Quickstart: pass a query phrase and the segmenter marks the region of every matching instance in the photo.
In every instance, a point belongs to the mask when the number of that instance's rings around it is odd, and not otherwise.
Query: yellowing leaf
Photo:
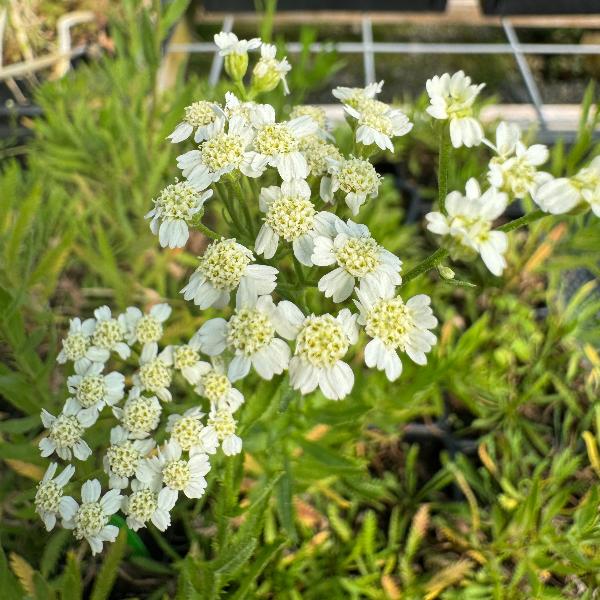
[[[21,556],[13,552],[11,552],[9,556],[9,561],[11,569],[20,582],[26,593],[30,596],[34,596],[35,592],[35,588],[33,580],[34,570],[30,564]]]
[[[44,470],[39,466],[16,459],[4,459],[5,463],[14,471],[21,476],[28,478],[38,483],[43,478]]]
[[[461,560],[445,568],[435,575],[425,586],[427,593],[424,600],[433,600],[439,596],[445,589],[463,580],[465,576],[469,573],[472,567],[472,563],[467,560]]]
[[[589,459],[592,466],[597,475],[600,476],[600,457],[597,444],[596,439],[591,432],[586,431],[581,435],[584,439]]]

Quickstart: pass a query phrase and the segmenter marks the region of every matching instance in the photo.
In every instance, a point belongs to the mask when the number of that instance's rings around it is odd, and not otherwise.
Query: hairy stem
[[[498,228],[498,231],[509,232],[526,225],[536,221],[544,217],[549,215],[541,210],[538,209],[524,216],[509,222],[505,224]]]
[[[448,181],[448,173],[450,153],[450,142],[448,126],[444,123],[441,129],[439,144],[438,184],[438,200],[439,210],[446,215],[445,200],[447,195]]]
[[[438,249],[410,271],[402,276],[402,287],[406,285],[410,281],[416,278],[434,268],[448,255],[448,251],[442,247]]]

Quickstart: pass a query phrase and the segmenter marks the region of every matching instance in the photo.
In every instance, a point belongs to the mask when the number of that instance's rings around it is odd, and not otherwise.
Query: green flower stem
[[[215,240],[220,239],[222,236],[208,227],[199,221],[198,223],[196,223],[197,228],[207,237]]]
[[[244,192],[243,191],[239,179],[232,179],[233,193],[233,201],[238,203],[238,205],[242,208],[245,224],[245,230],[247,231],[250,238],[255,238],[254,222],[250,213]]]
[[[447,250],[443,248],[439,248],[409,272],[402,276],[403,281],[401,287],[404,287],[407,283],[434,268],[449,254]]]
[[[436,267],[440,264],[442,260],[448,256],[449,252],[443,248],[439,248],[409,272],[403,275],[403,281],[401,287],[405,286],[409,282]],[[496,229],[507,233],[525,226],[549,215],[541,210],[535,210],[535,211],[507,223]]]
[[[438,200],[439,210],[446,215],[445,200],[447,195],[448,181],[448,173],[450,153],[450,147],[449,128],[447,124],[443,123],[440,134],[439,147],[438,181]]]
[[[542,211],[538,209],[524,216],[509,222],[505,224],[498,228],[498,231],[509,232],[529,224],[549,215],[549,214]]]

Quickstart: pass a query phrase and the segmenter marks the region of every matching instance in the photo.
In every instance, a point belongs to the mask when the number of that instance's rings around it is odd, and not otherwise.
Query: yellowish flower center
[[[174,352],[174,364],[175,368],[180,370],[187,367],[191,367],[197,364],[200,359],[200,355],[195,349],[188,345],[183,345],[176,348]]]
[[[329,314],[318,316],[311,316],[306,318],[296,341],[295,354],[299,356],[316,367],[331,367],[346,354],[349,346],[348,339],[339,322]]]
[[[103,399],[106,392],[106,390],[103,377],[98,375],[84,375],[77,387],[76,397],[79,402],[84,408],[88,408],[94,406]]]
[[[271,342],[275,334],[275,330],[268,317],[263,313],[258,310],[244,308],[236,311],[234,315],[230,318],[228,333],[228,342],[236,350],[241,352],[246,356],[250,356]]]
[[[173,460],[167,462],[164,466],[162,472],[163,480],[166,486],[174,490],[182,490],[189,484],[191,477],[191,472],[188,463],[184,460]]]
[[[172,373],[170,368],[159,358],[155,358],[155,359],[141,366],[139,373],[140,380],[145,390],[155,391],[155,392],[170,386],[172,378]]]
[[[189,213],[196,206],[199,196],[199,192],[195,189],[186,181],[181,181],[170,185],[163,189],[154,201],[155,206],[160,217],[169,220],[181,219],[189,223],[194,217]],[[147,319],[153,317],[143,317]]]
[[[376,270],[380,263],[379,256],[379,247],[376,241],[370,237],[363,237],[359,238],[349,238],[345,244],[335,251],[336,259],[341,267],[354,277],[363,277]]]
[[[40,483],[38,486],[35,497],[35,504],[38,509],[39,510],[47,512],[54,512],[58,511],[60,499],[62,498],[63,494],[62,488],[53,481],[49,481],[46,483]]]
[[[133,441],[127,440],[121,443],[109,446],[107,454],[111,470],[120,477],[131,477],[135,472],[135,470],[141,458],[141,454],[134,446]]]
[[[161,412],[161,408],[159,404],[151,399],[143,396],[130,399],[125,403],[122,421],[125,427],[131,432],[137,434],[144,434],[154,430],[158,425]]]
[[[389,348],[399,348],[403,349],[407,338],[407,332],[415,325],[408,309],[400,297],[396,297],[391,299],[381,299],[375,303],[367,316],[365,330],[368,335],[373,338],[378,338]]]
[[[220,442],[227,437],[235,433],[236,422],[231,413],[226,410],[219,410],[210,417],[209,416],[208,425],[213,427]]]
[[[100,348],[109,350],[113,349],[115,345],[123,340],[124,332],[122,327],[116,319],[110,319],[106,320],[98,321],[92,339],[94,345]]]
[[[75,517],[75,522],[76,526],[74,532],[74,536],[78,539],[88,536],[93,536],[98,534],[108,522],[108,517],[104,512],[99,502],[90,502],[81,505]]]
[[[287,154],[298,150],[299,146],[299,142],[285,123],[274,123],[265,125],[257,134],[254,142],[256,151],[267,156],[274,156],[278,154]]]
[[[191,448],[199,443],[200,436],[203,426],[198,418],[190,416],[184,416],[176,421],[171,432],[171,435],[184,451],[189,451]]]
[[[143,489],[131,494],[128,500],[127,513],[139,521],[145,523],[150,519],[158,507],[157,494],[149,489]]]
[[[329,166],[328,159],[339,161],[343,160],[341,153],[335,145],[326,142],[322,139],[315,135],[310,135],[303,137],[300,141],[299,148],[303,153],[308,165],[310,175],[316,177],[324,175],[328,170]]]
[[[203,389],[203,395],[212,402],[217,402],[227,395],[231,388],[231,384],[226,375],[218,373],[215,371],[210,371],[202,377],[201,382]]]
[[[212,107],[212,103],[205,101],[198,101],[185,108],[185,121],[194,127],[204,126],[213,122],[216,118],[216,114]]]
[[[90,344],[89,338],[80,333],[75,333],[67,336],[63,341],[63,349],[68,359],[73,361],[78,360],[84,357]]]
[[[346,193],[353,193],[370,195],[376,193],[378,189],[380,177],[373,166],[369,161],[356,158],[352,158],[343,162],[337,175],[341,190]]]
[[[202,154],[202,162],[213,172],[217,172],[232,165],[237,168],[243,161],[245,149],[244,142],[241,136],[227,133],[222,133],[204,142],[200,146],[200,150]]]
[[[291,242],[304,235],[313,228],[316,211],[314,206],[309,199],[301,197],[281,196],[273,201],[266,214],[265,221],[277,234],[284,238],[287,242]]]
[[[244,252],[243,248],[236,244],[234,239],[213,242],[207,249],[205,253],[200,259],[200,264],[199,268],[214,287],[220,290],[224,290],[229,291],[238,285],[246,269],[252,260],[248,253]]]
[[[83,426],[80,423],[75,416],[60,414],[50,427],[49,432],[49,438],[56,443],[57,448],[70,448],[80,440],[84,430]]]

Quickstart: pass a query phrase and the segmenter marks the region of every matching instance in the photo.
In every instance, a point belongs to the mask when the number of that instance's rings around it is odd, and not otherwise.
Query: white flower
[[[373,239],[367,226],[348,220],[347,223],[338,218],[335,223],[335,230],[331,236],[319,235],[314,240],[314,249],[311,260],[313,264],[320,266],[338,265],[335,269],[321,278],[318,284],[318,289],[335,302],[342,302],[351,295],[358,279],[361,289],[365,287],[377,288],[382,285],[395,287],[401,283],[400,271],[402,263],[400,259],[380,245]]]
[[[345,195],[345,201],[355,217],[368,197],[373,198],[377,196],[380,181],[380,177],[371,163],[367,160],[353,157],[340,161],[330,161],[329,177],[322,177],[320,188],[320,193],[323,200],[327,202],[333,202],[334,194],[340,189]]]
[[[240,391],[233,387],[231,380],[224,372],[222,365],[218,363],[213,366],[208,363],[204,362],[201,365],[203,369],[203,373],[199,380],[195,391],[200,395],[208,399],[210,403],[218,409],[225,409],[230,412],[234,412],[244,403],[244,397]]]
[[[64,488],[73,476],[75,469],[72,465],[67,465],[59,476],[54,477],[58,467],[57,463],[51,463],[45,473],[42,480],[37,486],[34,503],[36,512],[39,514],[45,525],[47,531],[51,531],[55,527],[57,514],[64,518],[64,514],[75,501],[70,496],[64,496]]]
[[[136,476],[139,481],[150,486],[153,490],[159,490],[164,487],[170,491],[163,493],[168,498],[177,498],[179,490],[183,492],[187,498],[200,498],[205,492],[207,485],[205,476],[211,469],[207,454],[199,452],[195,453],[191,452],[188,459],[182,458],[182,448],[176,441],[171,440],[158,450],[158,455],[142,460],[136,471]]]
[[[96,325],[91,340],[92,345],[87,352],[87,358],[95,362],[105,363],[109,359],[111,350],[115,352],[124,360],[128,358],[131,351],[128,345],[123,341],[125,336],[125,329],[118,319],[112,318],[111,309],[107,306],[102,306],[94,311],[94,315],[96,320]]]
[[[144,345],[154,342],[158,342],[162,338],[163,332],[163,325],[169,317],[171,313],[171,307],[166,303],[161,303],[153,306],[148,314],[144,314],[138,307],[128,307],[125,312],[118,317],[126,332],[126,339],[129,344],[132,345],[138,342]]]
[[[383,103],[375,100],[363,102],[358,109],[345,104],[345,111],[357,120],[357,126],[355,134],[357,142],[367,146],[374,144],[383,150],[387,149],[393,152],[394,148],[391,138],[405,135],[412,130],[413,125],[405,114],[400,109],[394,109]]]
[[[321,177],[327,173],[331,162],[339,162],[343,161],[343,157],[337,146],[326,141],[315,134],[303,137],[300,141],[299,147],[307,162],[310,177]]]
[[[359,110],[366,102],[375,98],[382,90],[384,82],[381,81],[376,83],[372,83],[363,88],[336,87],[332,92],[333,96],[346,105]]]
[[[295,328],[297,332],[295,352],[289,363],[289,376],[292,387],[304,394],[312,393],[319,386],[326,399],[340,400],[350,393],[354,383],[354,375],[349,365],[342,361],[351,344],[356,343],[358,336],[356,321],[357,315],[353,315],[348,309],[342,309],[336,318],[329,314],[304,316],[295,305],[287,301],[281,301],[278,306],[287,319]]]
[[[211,189],[202,191],[188,181],[177,181],[162,190],[157,198],[153,199],[154,208],[145,215],[145,219],[151,219],[150,226],[152,233],[159,235],[159,242],[162,247],[177,248],[184,247],[189,238],[189,228],[198,214],[203,210],[205,202],[214,194]]]
[[[123,489],[127,487],[129,483],[129,478],[133,477],[138,466],[141,460],[145,458],[155,445],[154,439],[134,440],[130,440],[128,431],[120,426],[115,426],[110,433],[110,444],[104,457],[103,462],[105,471],[109,477],[109,487],[116,489]]]
[[[493,221],[503,213],[507,204],[507,196],[504,192],[500,192],[494,188],[490,188],[482,194],[476,180],[472,178],[466,183],[466,196],[456,191],[452,192],[447,196],[445,204],[448,215],[436,211],[426,214],[427,228],[434,233],[450,238],[455,244],[449,247],[450,253],[458,258],[463,253],[471,254],[476,253],[480,255],[488,269],[495,275],[499,276],[507,265],[504,256],[508,246],[508,238],[505,232],[492,230]]]
[[[227,348],[235,354],[228,368],[228,377],[230,381],[236,381],[246,377],[252,366],[262,378],[269,380],[276,374],[280,374],[287,368],[291,354],[288,344],[275,334],[290,339],[294,336],[283,316],[273,302],[271,296],[266,295],[258,298],[256,302],[238,307],[228,321],[221,318],[212,319],[206,322],[195,335],[202,351],[211,356],[219,355]]]
[[[218,446],[218,439],[214,431],[205,427],[202,421],[204,414],[198,407],[194,407],[186,411],[183,415],[175,414],[169,416],[166,429],[171,435],[171,439],[178,443],[183,451],[195,453],[200,452],[208,454],[214,454]]]
[[[158,398],[164,402],[169,402],[173,399],[169,389],[172,380],[171,355],[170,351],[163,350],[159,355],[157,342],[152,342],[144,345],[140,358],[140,368],[133,378],[134,385],[138,387],[141,391],[149,391],[154,393]]]
[[[191,300],[202,309],[214,306],[220,308],[226,306],[229,301],[231,291],[237,288],[237,297],[239,301],[247,302],[260,295],[271,293],[275,289],[278,270],[273,267],[255,264],[252,252],[232,239],[221,239],[210,244],[203,255],[199,258],[200,264],[192,275],[188,284],[181,290],[186,300]]]
[[[192,133],[195,128],[194,142],[199,143],[209,137],[213,125],[221,123],[223,119],[223,115],[219,108],[218,104],[206,101],[198,101],[185,108],[185,118],[176,127],[174,131],[167,137],[173,143],[177,143],[186,140]]]
[[[219,409],[214,406],[211,410],[207,423],[207,429],[215,434],[221,444],[224,454],[228,456],[239,454],[242,448],[242,439],[236,435],[236,421],[231,412],[225,408]]]
[[[527,147],[520,141],[521,133],[519,125],[502,122],[498,126],[496,132],[496,151],[498,156],[492,158],[489,164],[488,179],[491,185],[516,197],[522,198],[527,194],[534,195],[539,186],[552,178],[550,174],[536,170],[539,166],[546,162],[549,154],[546,146],[537,144]]]
[[[198,190],[203,190],[219,180],[225,174],[238,171],[249,177],[257,177],[262,174],[266,166],[266,161],[259,161],[254,152],[249,151],[255,132],[241,116],[235,116],[227,121],[228,126],[225,132],[225,120],[212,124],[208,138],[201,143],[198,149],[187,152],[177,157],[177,165],[182,171],[183,176]]]
[[[67,360],[74,361],[75,365],[81,368],[85,366],[88,362],[87,353],[91,343],[91,337],[94,331],[96,323],[94,318],[87,319],[82,322],[78,317],[70,320],[69,332],[66,338],[62,342],[62,348],[57,357],[57,363],[64,364]]]
[[[426,81],[426,89],[430,99],[430,105],[426,110],[432,117],[442,120],[449,120],[450,126],[450,136],[452,144],[455,148],[462,146],[471,147],[479,145],[483,141],[484,133],[481,125],[473,116],[473,104],[477,96],[485,84],[476,85],[471,83],[471,79],[461,70],[451,75],[446,73],[441,76],[436,76]]]
[[[214,35],[214,41],[219,49],[219,55],[224,57],[230,54],[245,54],[250,50],[258,49],[262,44],[260,38],[253,38],[249,40],[242,39],[240,40],[233,32],[222,32]]]
[[[150,520],[159,531],[164,531],[170,526],[171,522],[170,512],[176,503],[177,496],[173,495],[168,488],[164,488],[157,492],[148,485],[144,484],[137,480],[133,480],[131,485],[132,489],[132,493],[124,498],[122,504],[123,513],[127,516],[126,522],[128,527],[137,532],[140,528],[145,527],[147,522]]]
[[[328,133],[331,127],[327,119],[326,113],[323,107],[312,105],[297,105],[293,107],[289,117],[293,119],[302,116],[308,116],[319,126],[316,135],[317,139],[328,138],[332,139],[332,136]]]
[[[252,85],[258,92],[267,92],[273,90],[282,81],[285,95],[289,94],[289,90],[286,78],[287,73],[292,69],[286,57],[279,61],[276,58],[276,47],[271,44],[267,44],[263,43],[261,47],[261,57],[253,69],[253,80]]]
[[[429,296],[420,294],[411,298],[405,303],[400,296],[395,295],[394,288],[389,286],[376,289],[370,288],[357,290],[359,301],[355,302],[360,312],[359,323],[365,326],[366,333],[372,338],[365,348],[365,362],[368,367],[375,367],[379,370],[383,370],[390,381],[396,380],[402,372],[402,364],[397,351],[405,352],[416,364],[425,365],[427,360],[425,355],[437,341],[436,336],[428,330],[437,326],[437,321],[431,309]]]
[[[199,352],[200,346],[195,336],[186,344],[174,346],[168,346],[161,354],[174,369],[180,371],[187,382],[193,385],[197,384],[201,376],[204,372],[204,363],[201,361]]]
[[[247,125],[254,128],[253,119],[254,113],[258,110],[269,110],[269,104],[261,104],[251,101],[241,101],[233,92],[226,92],[225,95],[226,102],[225,103],[224,112],[226,116],[230,120],[235,117],[242,120]]]
[[[300,149],[301,138],[316,132],[318,128],[317,123],[308,116],[303,116],[279,123],[275,122],[275,110],[267,104],[257,107],[253,115],[253,123],[257,130],[253,143],[253,160],[260,164],[267,164],[277,169],[278,173],[284,181],[290,181],[294,179],[306,179],[309,173],[307,161]]]
[[[75,404],[67,402],[62,413],[55,417],[43,408],[41,415],[41,419],[44,426],[49,430],[48,435],[40,440],[39,447],[43,458],[55,453],[64,460],[71,460],[73,455],[80,460],[86,460],[92,452],[89,446],[82,438],[85,428],[93,424],[88,414],[79,411]]]
[[[75,375],[69,376],[67,382],[69,392],[75,396],[68,401],[74,403],[74,409],[77,413],[83,412],[85,421],[95,422],[100,412],[106,405],[112,406],[123,398],[125,381],[124,376],[116,371],[105,375],[101,374],[105,365],[101,363],[88,363],[82,368],[75,365]]]
[[[130,390],[128,398],[122,408],[117,406],[112,409],[114,414],[129,433],[129,437],[133,439],[141,439],[145,438],[158,427],[162,410],[159,400],[154,396],[148,397],[141,395],[140,388],[134,387]]]
[[[533,197],[534,200],[543,211],[553,214],[564,214],[582,203],[588,203],[595,215],[600,217],[600,157],[595,157],[588,167],[582,169],[575,175],[570,178],[560,178],[549,181],[541,186]]]
[[[81,488],[82,504],[78,505],[75,501],[65,512],[63,524],[65,528],[74,530],[74,537],[79,540],[86,538],[94,555],[102,551],[104,542],[114,542],[119,532],[118,527],[108,524],[110,516],[117,512],[121,505],[122,497],[118,490],[108,490],[101,499],[101,487],[98,479],[86,481]]]
[[[283,188],[272,186],[262,189],[259,196],[259,208],[265,215],[264,222],[256,238],[255,249],[256,253],[268,259],[272,258],[277,250],[280,238],[292,243],[293,253],[299,262],[307,266],[311,266],[311,257],[314,245],[313,240],[317,234],[327,235],[333,228],[332,224],[336,217],[329,212],[317,212],[309,197],[305,193],[304,188],[291,181],[291,186]]]

